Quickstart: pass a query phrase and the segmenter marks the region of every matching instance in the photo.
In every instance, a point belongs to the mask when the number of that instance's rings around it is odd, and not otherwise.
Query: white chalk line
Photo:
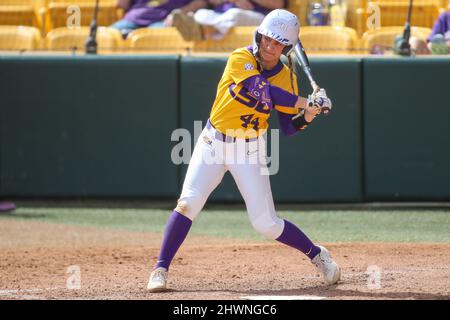
[[[63,290],[70,290],[65,287],[49,287],[47,288],[15,289],[6,289],[0,290],[0,297],[10,298],[31,299],[46,299],[42,296],[33,295],[33,293],[37,294],[50,291]],[[258,300],[309,300],[313,300],[326,299],[326,297],[303,295],[305,296],[260,296],[254,295],[256,296],[242,296],[241,299]],[[382,274],[390,274],[414,272],[421,272],[433,270],[450,270],[450,267],[418,268],[411,267],[411,268],[405,267],[407,268],[382,268]],[[344,272],[342,275],[342,280],[347,281],[362,276],[366,278],[368,273],[364,272]],[[302,278],[307,280],[320,278],[320,276],[303,276]],[[101,299],[109,299],[108,295],[100,298]],[[99,299],[99,297],[95,297],[95,299]],[[87,298],[92,300],[92,297]]]
[[[48,288],[42,288],[20,289],[8,289],[0,290],[0,298],[3,297],[10,298],[31,299],[36,300],[41,299],[45,299],[45,297],[34,295],[31,293],[40,293],[49,291],[53,291],[57,290],[66,289],[65,287],[50,287]]]

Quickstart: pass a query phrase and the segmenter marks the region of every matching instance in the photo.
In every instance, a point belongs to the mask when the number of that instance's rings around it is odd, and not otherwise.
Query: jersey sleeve
[[[236,85],[240,84],[243,81],[251,77],[256,75],[260,75],[260,71],[259,73],[256,60],[253,56],[248,50],[238,50],[233,52],[229,58],[228,63],[228,71],[230,76],[233,80]]]
[[[294,115],[298,114],[298,110],[289,106],[284,106],[275,104],[274,108],[278,111],[284,113]],[[292,92],[292,89],[289,80],[289,89],[285,88],[283,89],[293,94],[297,96],[298,96],[298,88],[297,81],[297,77],[294,73],[293,78],[293,86],[294,92]]]

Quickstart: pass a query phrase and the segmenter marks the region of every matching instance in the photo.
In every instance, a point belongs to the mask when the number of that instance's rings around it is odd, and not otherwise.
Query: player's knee
[[[252,225],[255,230],[259,233],[267,238],[271,239],[273,240],[278,238],[282,232],[283,228],[283,221],[277,217],[272,217],[270,218],[261,218],[254,221],[252,221]]]
[[[196,201],[195,199],[189,198],[178,199],[177,204],[175,211],[176,211],[192,220],[193,221],[197,216],[201,209],[200,201]]]

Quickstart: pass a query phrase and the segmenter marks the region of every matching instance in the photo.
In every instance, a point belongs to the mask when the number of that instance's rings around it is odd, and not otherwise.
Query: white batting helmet
[[[300,26],[299,21],[296,15],[284,9],[277,9],[270,12],[264,19],[255,32],[254,39],[253,50],[254,54],[258,54],[261,38],[261,36],[264,35],[281,43],[286,46],[283,51],[283,55],[288,55],[298,41]]]

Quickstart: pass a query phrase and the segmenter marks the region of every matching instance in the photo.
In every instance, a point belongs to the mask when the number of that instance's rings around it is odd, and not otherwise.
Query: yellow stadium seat
[[[27,50],[34,50],[39,49],[40,45],[40,34],[39,29],[34,27],[24,26],[0,26],[0,50],[16,50],[20,51]]]
[[[84,50],[85,42],[89,35],[90,29],[89,27],[80,27],[78,28],[57,28],[50,31],[47,35],[45,40],[47,49],[53,51],[71,51],[75,50],[82,53]],[[98,27],[97,34],[97,40],[99,53],[114,53],[121,49],[123,46],[121,33],[115,29],[107,27]]]
[[[309,26],[300,28],[300,39],[307,53],[320,54],[345,54],[354,53],[354,49],[356,48],[358,41],[357,33],[354,29],[346,27],[316,26]]]
[[[343,3],[347,6],[345,14],[346,18],[345,22],[345,26],[352,28],[356,30],[358,35],[362,35],[366,28],[364,23],[366,15],[365,11],[366,5],[366,0],[347,0]],[[288,10],[289,10],[298,16],[300,23],[300,27],[309,26],[308,21],[308,16],[310,8],[309,4],[317,1],[313,0],[290,0],[288,3]]]
[[[368,7],[373,6],[377,6],[380,10],[380,27],[395,26],[404,26],[408,12],[409,4],[409,0],[395,0],[391,1],[383,0],[379,1],[368,1]],[[439,0],[414,0],[411,20],[411,25],[431,28],[439,15],[441,5]]]
[[[357,32],[358,36],[361,36],[367,28],[365,23],[367,18],[366,7],[366,0],[347,0],[347,9],[346,26],[355,29]]]
[[[37,22],[34,5],[32,0],[0,0],[0,25],[15,25],[36,26]]]
[[[289,0],[288,3],[288,7],[287,9],[293,13],[296,14],[300,22],[300,26],[307,26],[307,18],[309,7],[310,0]]]
[[[192,43],[184,41],[177,29],[172,27],[165,28],[143,28],[132,31],[128,36],[127,39],[128,48],[132,51],[146,53],[150,52],[155,53],[182,54],[192,47]]]
[[[93,18],[95,6],[95,0],[47,0],[47,13],[46,26],[47,32],[55,28],[76,26],[75,24],[79,23],[79,26],[89,26]],[[119,19],[119,16],[115,0],[101,0],[98,14],[97,23],[100,26],[109,26]]]
[[[367,31],[363,34],[362,41],[363,47],[366,52],[370,52],[376,46],[380,46],[386,48],[393,48],[395,39],[398,35],[402,35],[404,31],[404,27],[398,26],[400,27],[384,27],[377,29]],[[411,35],[417,38],[425,41],[430,34],[432,30],[430,28],[418,27],[411,27]]]
[[[232,27],[222,40],[211,40],[195,41],[193,45],[193,52],[212,52],[229,53],[240,47],[251,45],[253,42],[253,36],[257,26],[245,26],[240,27]]]
[[[439,6],[441,10],[445,10],[445,8],[447,8],[450,3],[450,1],[448,0],[435,0],[437,1]]]

